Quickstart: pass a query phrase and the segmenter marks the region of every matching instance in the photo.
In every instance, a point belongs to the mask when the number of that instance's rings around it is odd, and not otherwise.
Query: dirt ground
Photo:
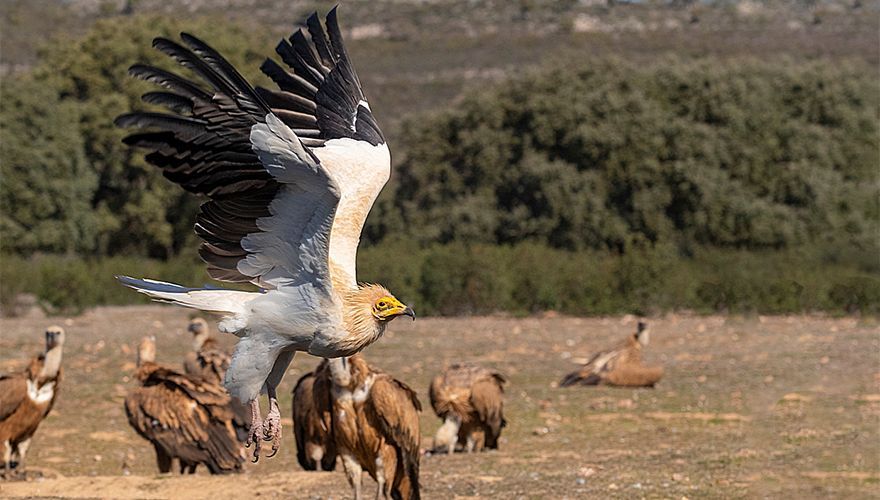
[[[880,329],[876,318],[669,316],[647,319],[653,328],[646,362],[665,366],[666,376],[655,389],[557,388],[557,381],[593,351],[611,345],[635,329],[636,317],[582,319],[548,316],[537,318],[490,317],[396,321],[384,339],[366,351],[367,359],[411,385],[419,394],[426,409],[421,416],[423,444],[427,449],[440,422],[431,412],[426,392],[431,377],[449,362],[466,360],[497,368],[510,378],[505,410],[508,421],[498,452],[423,457],[421,482],[424,498],[744,498],[748,497],[865,498],[880,496]],[[28,357],[40,350],[43,329],[54,322],[67,327],[63,379],[56,408],[36,433],[27,462],[30,480],[0,482],[0,497],[230,498],[247,494],[272,498],[346,498],[351,495],[340,467],[334,472],[302,472],[297,465],[290,421],[290,391],[300,375],[314,366],[316,359],[301,355],[294,361],[282,385],[285,433],[281,452],[235,476],[158,476],[151,447],[128,427],[121,403],[133,383],[134,347],[141,335],[156,335],[160,362],[179,365],[191,342],[184,332],[189,312],[172,307],[146,306],[96,309],[76,318],[0,319],[0,373],[21,368]],[[375,483],[365,478],[368,493]],[[231,347],[234,338],[222,338]]]

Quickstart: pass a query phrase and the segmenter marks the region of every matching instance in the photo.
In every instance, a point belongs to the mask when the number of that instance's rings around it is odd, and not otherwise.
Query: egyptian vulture
[[[315,394],[330,392],[332,404],[331,427],[337,450],[356,499],[362,498],[361,487],[362,471],[366,470],[377,483],[377,498],[416,499],[420,498],[419,479],[420,441],[419,414],[421,405],[414,391],[402,382],[370,365],[360,355],[347,358],[336,358],[323,361],[313,388]]]
[[[637,327],[637,331],[612,349],[594,354],[582,368],[565,376],[560,383],[561,388],[576,385],[604,385],[630,387],[653,387],[662,377],[664,368],[657,366],[645,366],[642,361],[642,348],[648,344],[650,331],[646,323],[639,321]]]
[[[19,468],[23,469],[24,462],[32,437],[42,421],[50,412],[56,399],[61,375],[62,350],[65,338],[65,331],[60,326],[49,326],[45,332],[45,351],[31,360],[26,369],[20,372],[0,376],[0,441],[3,447],[3,470],[4,476]]]
[[[155,450],[158,468],[161,473],[169,472],[174,458],[179,460],[180,473],[194,473],[198,465],[205,465],[212,474],[239,472],[245,459],[242,443],[246,436],[246,422],[236,415],[231,404],[231,398],[221,386],[176,371],[155,362],[155,341],[151,338],[144,338],[138,347],[137,370],[136,378],[141,384],[129,392],[125,399],[124,406],[129,423],[138,434],[152,444]]]
[[[144,102],[167,107],[171,112],[133,112],[116,118],[116,125],[143,129],[125,138],[126,144],[150,150],[147,161],[162,169],[164,175],[188,191],[208,197],[198,213],[195,231],[202,239],[199,253],[213,279],[232,282],[249,282],[261,288],[258,293],[212,288],[192,288],[151,280],[119,277],[120,282],[154,299],[222,315],[218,329],[240,337],[224,382],[232,395],[249,404],[253,423],[247,444],[254,443],[254,461],[260,457],[260,438],[272,442],[272,455],[278,452],[281,430],[276,388],[297,350],[327,358],[353,355],[381,337],[390,319],[415,313],[380,285],[358,284],[356,277],[356,253],[363,224],[374,201],[390,176],[390,153],[347,55],[334,8],[326,17],[326,31],[316,14],[308,18],[306,33],[299,29],[275,48],[286,68],[269,58],[260,67],[279,89],[253,88],[221,55],[193,35],[181,34],[182,44],[159,37],[152,44],[197,76],[192,80],[152,66],[137,64],[128,70],[132,76],[160,85],[165,90],[143,94]],[[262,389],[269,397],[269,412],[263,421],[257,399]]]
[[[187,353],[184,359],[184,370],[187,375],[198,377],[215,384],[221,384],[230,363],[230,357],[227,353],[212,336],[207,321],[197,316],[189,322],[188,330],[193,336],[193,351]]]
[[[431,404],[435,412],[444,422],[436,434],[434,440],[435,451],[445,450],[452,455],[457,444],[467,452],[480,451],[484,448],[497,449],[501,429],[507,425],[503,415],[503,400],[505,377],[498,372],[470,364],[454,364],[433,379],[429,391]]]
[[[292,406],[292,416],[297,452],[297,459],[300,465],[304,470],[313,471],[320,469],[326,471],[335,470],[337,453],[331,430],[331,397],[328,388],[326,372],[328,368],[326,363],[322,363],[316,370],[305,374],[298,381],[293,391]],[[314,391],[315,383],[320,378],[324,381],[323,390]]]

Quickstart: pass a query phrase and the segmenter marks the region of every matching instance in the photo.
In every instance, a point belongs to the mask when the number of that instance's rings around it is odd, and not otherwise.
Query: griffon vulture
[[[125,410],[130,424],[138,434],[154,446],[160,473],[170,472],[173,458],[179,459],[180,474],[185,472],[194,473],[199,464],[205,465],[212,474],[239,472],[245,459],[241,441],[245,438],[246,422],[237,419],[231,404],[231,398],[221,386],[197,378],[191,377],[155,363],[155,341],[151,338],[144,338],[138,348],[138,368],[136,377],[140,382],[140,386],[131,390],[125,399]]]
[[[209,382],[221,385],[230,364],[230,356],[211,335],[208,323],[202,318],[198,317],[191,320],[187,330],[193,335],[193,350],[186,355],[184,361],[184,369],[187,375],[200,377]]]
[[[166,107],[170,112],[133,112],[116,118],[117,126],[144,129],[125,138],[126,144],[150,150],[145,159],[186,190],[208,197],[198,216],[194,231],[203,239],[199,252],[213,278],[221,281],[254,283],[261,291],[249,292],[214,288],[193,288],[145,279],[119,277],[120,282],[156,300],[220,314],[219,330],[240,337],[224,382],[233,396],[250,405],[253,423],[247,444],[254,443],[254,460],[260,456],[260,439],[271,441],[273,456],[280,445],[281,430],[276,388],[297,350],[325,358],[349,356],[381,338],[389,321],[401,315],[416,315],[382,286],[356,282],[356,253],[364,220],[390,175],[390,153],[346,51],[334,8],[327,16],[324,28],[316,13],[308,18],[306,32],[299,29],[275,48],[286,68],[269,58],[260,67],[279,89],[254,88],[217,52],[193,35],[181,34],[182,44],[163,38],[154,39],[153,46],[196,75],[191,79],[155,67],[136,63],[128,73],[165,89],[143,95],[145,102]],[[258,401],[261,390],[269,395],[269,412],[263,421]]]
[[[445,449],[450,454],[454,452],[456,443],[468,452],[479,451],[484,448],[497,449],[501,429],[507,425],[503,415],[503,399],[505,379],[501,373],[470,364],[455,364],[433,379],[429,392],[431,404],[435,412],[444,422],[434,438],[435,451]]]
[[[332,424],[331,415],[332,407],[327,375],[321,372],[328,370],[327,364],[323,363],[315,371],[307,373],[299,379],[293,391],[292,412],[295,438],[297,449],[297,460],[303,469],[311,471],[318,470],[319,465],[323,471],[335,470],[337,453],[332,433]],[[322,390],[314,391],[315,383],[320,376],[324,381]]]
[[[313,388],[314,393],[329,392],[332,400],[332,433],[349,482],[357,499],[361,499],[361,476],[364,469],[377,481],[377,498],[419,499],[419,484],[420,436],[419,421],[420,403],[414,391],[397,379],[371,366],[359,355],[348,358],[336,358],[323,361]]]
[[[58,326],[49,326],[45,332],[45,351],[32,359],[26,369],[21,372],[0,376],[0,441],[3,447],[3,469],[4,475],[18,468],[23,469],[24,462],[32,437],[42,421],[50,412],[56,399],[61,375],[62,350],[65,338],[64,330]]]
[[[648,344],[650,332],[646,323],[639,321],[637,331],[613,349],[594,354],[582,368],[567,375],[560,383],[561,388],[577,384],[584,385],[604,385],[630,387],[653,387],[662,377],[664,368],[657,366],[646,366],[642,364],[642,348]]]

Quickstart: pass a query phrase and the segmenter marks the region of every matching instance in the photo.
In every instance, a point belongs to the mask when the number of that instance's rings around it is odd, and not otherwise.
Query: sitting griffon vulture
[[[560,386],[565,387],[577,384],[584,385],[604,385],[630,387],[652,387],[662,378],[663,368],[642,365],[642,348],[648,344],[650,333],[646,323],[639,321],[637,331],[612,350],[604,351],[594,354],[582,368],[569,374],[561,381]]]
[[[150,150],[145,159],[163,171],[164,176],[191,192],[208,197],[196,219],[195,232],[203,239],[199,252],[214,279],[232,282],[250,282],[261,289],[258,293],[215,288],[189,288],[169,283],[120,277],[121,283],[158,300],[222,315],[219,330],[240,337],[224,382],[231,395],[249,404],[253,422],[247,444],[254,444],[254,460],[260,456],[260,439],[271,441],[274,455],[282,438],[276,388],[297,350],[327,358],[352,355],[381,338],[389,321],[401,315],[416,315],[382,286],[357,283],[355,264],[361,230],[370,209],[390,175],[390,153],[346,51],[334,8],[326,17],[326,30],[315,13],[307,19],[307,31],[299,30],[275,47],[286,69],[269,57],[260,68],[278,87],[278,91],[252,87],[219,53],[193,35],[181,34],[182,44],[159,37],[152,44],[195,75],[192,80],[156,67],[136,63],[128,73],[165,88],[142,96],[145,102],[166,107],[170,112],[134,112],[117,117],[117,126],[144,129],[125,138],[126,144]],[[269,412],[263,421],[258,400],[261,391],[269,395]]]
[[[237,419],[231,404],[231,398],[221,386],[197,378],[191,377],[155,363],[155,341],[151,338],[144,338],[138,348],[138,367],[136,376],[141,385],[129,392],[125,399],[125,410],[130,424],[138,434],[154,446],[160,473],[170,472],[173,458],[179,459],[180,473],[194,473],[199,464],[205,465],[212,474],[240,472],[245,457],[241,442],[245,437],[246,422]]]
[[[217,384],[222,383],[230,363],[230,358],[228,354],[211,335],[208,324],[204,319],[198,317],[191,320],[187,330],[193,335],[193,345],[194,351],[187,353],[184,360],[184,368],[187,375],[200,377],[209,382]]]
[[[420,440],[419,417],[421,405],[414,391],[397,379],[371,366],[359,355],[348,358],[336,358],[323,361],[313,388],[315,394],[330,392],[332,402],[332,433],[349,482],[357,499],[361,499],[361,477],[363,468],[377,481],[377,498],[416,499],[420,498],[419,481]]]
[[[433,439],[435,450],[445,450],[450,454],[454,452],[456,443],[468,452],[479,451],[484,448],[497,449],[501,429],[507,425],[503,415],[503,398],[505,379],[500,373],[470,364],[455,364],[434,378],[430,387],[429,394],[432,406],[436,414],[445,421]]]
[[[62,350],[65,338],[64,330],[58,326],[50,326],[45,333],[45,352],[33,358],[27,367],[21,372],[0,376],[0,441],[3,447],[3,463],[4,475],[18,468],[22,468],[31,439],[41,422],[50,412],[56,399],[61,375]]]
[[[297,460],[303,469],[311,471],[318,470],[319,465],[323,471],[330,471],[335,469],[337,456],[335,444],[331,430],[332,423],[331,416],[331,398],[326,381],[328,375],[322,374],[321,370],[328,371],[327,363],[323,363],[315,371],[307,373],[299,379],[293,391],[293,418],[294,432],[297,449]],[[314,391],[315,382],[318,377],[324,377],[325,381],[323,389],[317,392]]]

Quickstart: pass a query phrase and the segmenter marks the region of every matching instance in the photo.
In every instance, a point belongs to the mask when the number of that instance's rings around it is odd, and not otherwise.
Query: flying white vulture
[[[391,318],[415,313],[382,286],[357,284],[355,268],[357,246],[368,211],[390,176],[390,154],[348,58],[334,9],[326,16],[326,31],[315,13],[307,21],[308,38],[300,28],[275,48],[287,68],[268,58],[260,68],[280,89],[253,88],[220,54],[192,35],[181,33],[182,44],[156,37],[152,45],[198,76],[194,81],[152,66],[135,64],[129,74],[165,88],[142,96],[145,102],[167,107],[171,113],[137,111],[117,118],[116,125],[144,129],[125,138],[126,144],[151,150],[146,159],[184,189],[209,197],[198,215],[194,231],[203,239],[199,251],[211,277],[221,281],[254,283],[262,291],[248,292],[211,288],[190,288],[168,283],[119,276],[120,282],[155,299],[222,315],[219,330],[240,336],[224,383],[233,396],[249,404],[253,419],[247,445],[254,444],[254,462],[260,457],[260,439],[272,442],[272,456],[277,452],[281,437],[280,414],[275,391],[296,350],[327,358],[353,355],[380,338]],[[269,395],[269,413],[262,419],[258,399],[262,389]]]

